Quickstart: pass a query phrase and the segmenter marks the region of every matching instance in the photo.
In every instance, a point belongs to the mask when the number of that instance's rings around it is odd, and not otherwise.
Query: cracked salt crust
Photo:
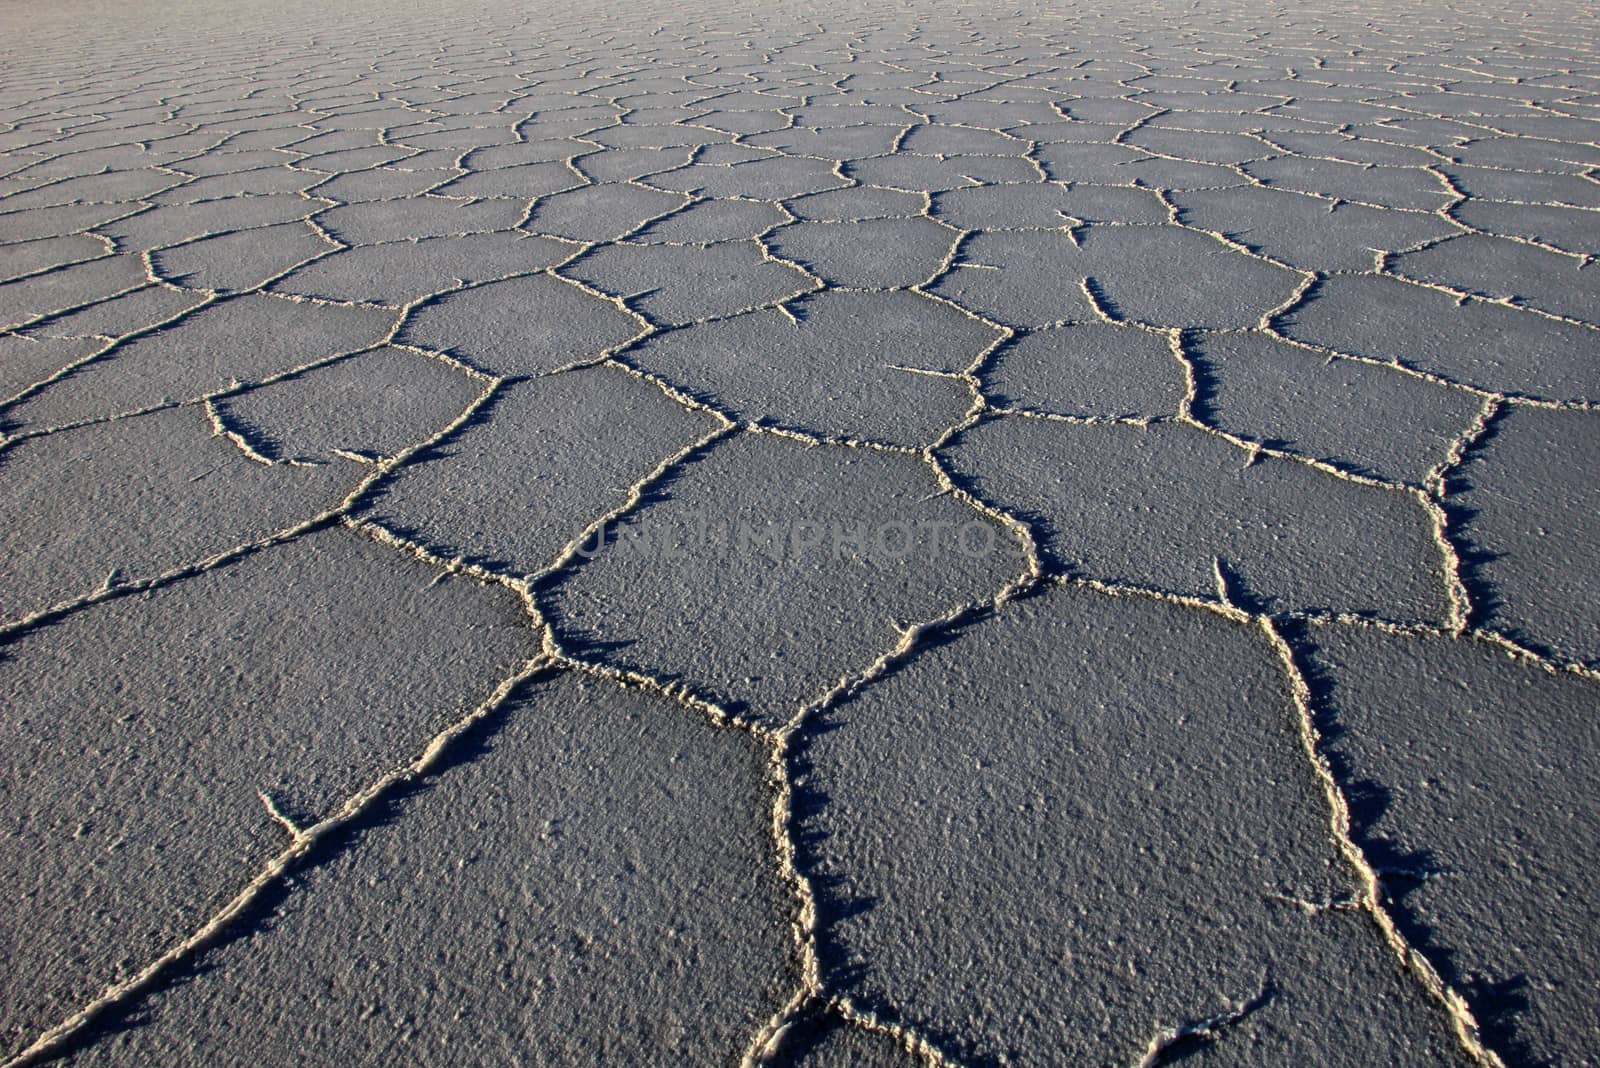
[[[666,1058],[753,1063],[1167,1063],[1193,1053],[1255,1063],[1584,1062],[1595,1055],[1585,866],[1596,836],[1584,737],[1597,705],[1593,498],[1599,125],[1592,11],[1468,7],[944,10],[515,11],[486,2],[438,12],[150,9],[10,13],[0,106],[0,500],[9,515],[0,620],[14,886],[3,1063],[240,1056],[301,1060],[303,1040],[356,1062],[392,1059],[417,1040],[447,1062]],[[844,555],[641,558],[595,535],[682,529],[697,514],[756,522],[965,519],[996,539],[985,562],[924,548],[887,568]],[[387,866],[414,873],[404,907],[460,923],[394,925],[381,875],[342,895],[337,883]],[[441,961],[411,994],[360,972]],[[252,1030],[209,1026],[250,1001]],[[354,964],[314,982],[306,957]]]

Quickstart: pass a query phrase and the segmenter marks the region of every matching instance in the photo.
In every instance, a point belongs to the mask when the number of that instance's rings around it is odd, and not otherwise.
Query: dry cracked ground
[[[1597,747],[1600,743],[1600,56],[1594,7],[1392,3],[797,7],[451,4],[416,13],[363,6],[23,5],[0,6],[0,816],[0,1064],[187,1064],[1360,1065],[1575,1065],[1600,1063]]]

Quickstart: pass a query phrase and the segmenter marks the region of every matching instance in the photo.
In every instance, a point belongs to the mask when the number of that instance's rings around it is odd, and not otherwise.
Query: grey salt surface
[[[1325,803],[1308,768],[1297,766],[1297,717],[1279,659],[1261,631],[1156,600],[1065,589],[1019,604],[972,629],[986,641],[945,643],[831,711],[802,754],[816,804],[805,825],[832,921],[822,935],[823,960],[846,987],[909,1018],[974,1059],[1136,1064],[1152,1033],[1258,999],[1263,1025],[1238,1038],[1257,1063],[1451,1063],[1451,1039],[1443,1022],[1416,1011],[1423,998],[1374,938],[1364,917],[1297,907],[1349,891],[1349,878],[1327,836]],[[1184,661],[1149,663],[1148,649],[1181,641]]]
[[[1070,572],[1194,597],[1216,590],[1216,562],[1235,569],[1250,594],[1277,611],[1291,608],[1384,615],[1417,622],[1437,620],[1448,610],[1438,553],[1424,509],[1408,492],[1332,478],[1306,465],[1275,457],[1254,461],[1221,438],[1184,425],[1077,425],[1012,415],[989,421],[959,435],[949,449],[952,468],[984,498],[1033,518],[1046,554]]]
[[[5,927],[4,1052],[13,1056],[38,1032],[197,927],[239,891],[281,846],[283,835],[257,794],[265,792],[283,812],[308,823],[325,815],[492,691],[498,680],[534,651],[514,596],[465,581],[430,585],[430,573],[351,532],[331,529],[248,557],[235,564],[33,630],[5,648],[0,677],[6,692],[3,869],[17,910]]]
[[[1544,1065],[1600,1062],[1599,917],[1590,902],[1600,621],[1594,466],[1600,461],[1600,158],[1595,11],[1578,4],[1396,3],[897,5],[444,4],[98,5],[69,1],[0,10],[0,861],[0,1064],[279,1064],[1172,1065]]]
[[[1593,476],[1600,459],[1600,436],[1570,433],[1577,419],[1586,431],[1589,414],[1515,408],[1502,417],[1461,468],[1462,537],[1474,577],[1484,586],[1481,595],[1487,619],[1537,648],[1556,651],[1565,659],[1600,666],[1600,579],[1592,565],[1600,548],[1600,494]]]
[[[981,597],[1021,571],[1024,561],[1007,533],[941,495],[925,467],[909,457],[812,447],[771,435],[745,435],[723,440],[690,461],[658,492],[659,504],[587,541],[584,561],[549,596],[554,626],[574,642],[592,646],[601,658],[658,676],[679,677],[693,688],[743,706],[764,722],[779,725],[846,674],[864,669],[895,640],[897,626],[938,616]],[[733,476],[740,470],[757,476],[746,482]]]
[[[417,461],[382,486],[371,507],[376,520],[448,556],[461,555],[517,573],[535,573],[550,564],[590,520],[625,503],[628,487],[649,475],[661,458],[687,448],[716,429],[717,423],[706,414],[683,410],[653,385],[615,368],[598,367],[518,383],[497,396],[483,421],[470,425],[418,456]],[[639,425],[624,435],[611,430],[635,419]],[[586,548],[602,543],[603,536],[586,542]]]
[[[1593,1049],[1580,1021],[1593,1021],[1600,1003],[1600,972],[1587,948],[1599,917],[1588,860],[1600,846],[1600,825],[1592,801],[1600,739],[1600,706],[1591,683],[1516,661],[1491,644],[1386,635],[1360,628],[1326,626],[1310,631],[1311,662],[1326,693],[1326,725],[1343,772],[1355,784],[1362,838],[1391,874],[1385,883],[1409,932],[1436,953],[1452,979],[1482,1003],[1499,1044],[1517,1058],[1584,1064]]]
[[[473,759],[427,789],[400,801],[329,863],[313,867],[257,933],[218,952],[218,965],[155,1005],[147,1024],[70,1059],[72,1064],[185,1063],[297,1065],[312,1048],[319,1058],[360,1063],[424,1060],[431,1064],[708,1063],[718,1061],[783,1003],[792,979],[783,887],[769,864],[761,749],[751,738],[717,728],[663,698],[568,674],[529,686],[474,745]]]

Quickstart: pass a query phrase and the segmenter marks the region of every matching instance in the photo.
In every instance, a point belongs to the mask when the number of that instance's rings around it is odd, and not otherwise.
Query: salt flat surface
[[[0,1064],[160,1064],[1365,1065],[1600,1064],[1600,812],[1600,64],[1593,7],[1423,3],[972,5],[520,5],[484,0],[400,12],[385,4],[0,6],[0,975]]]

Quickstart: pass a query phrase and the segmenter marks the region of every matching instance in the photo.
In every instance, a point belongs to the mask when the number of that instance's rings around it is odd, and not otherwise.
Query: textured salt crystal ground
[[[1600,909],[1593,894],[1600,736],[1600,27],[1592,7],[1401,3],[1388,4],[573,6],[56,4],[0,10],[0,739],[0,1064],[1169,1064],[1600,1064]]]

